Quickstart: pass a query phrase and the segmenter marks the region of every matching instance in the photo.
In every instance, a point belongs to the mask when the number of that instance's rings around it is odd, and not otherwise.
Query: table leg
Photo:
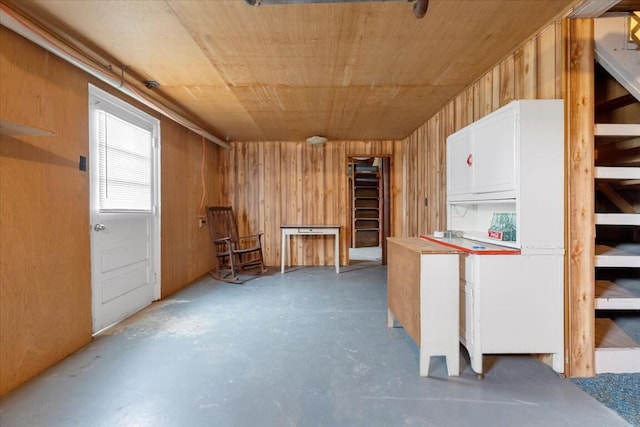
[[[339,264],[340,260],[339,255],[340,257],[339,250],[339,231],[336,231],[335,235],[335,244],[334,253],[335,263],[336,273],[339,273]]]
[[[287,248],[287,242],[288,236],[283,229],[281,239],[281,274],[283,274],[285,270],[285,255]]]
[[[431,354],[427,352],[421,347],[420,349],[419,347],[419,375],[422,377],[428,377],[429,375],[429,371]]]
[[[396,320],[393,314],[390,309],[387,308],[387,327],[390,328],[395,328],[396,326]]]

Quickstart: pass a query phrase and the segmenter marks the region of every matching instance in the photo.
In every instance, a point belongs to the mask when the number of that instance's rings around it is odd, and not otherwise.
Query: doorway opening
[[[390,222],[389,218],[390,208],[389,198],[390,172],[390,158],[382,156],[353,156],[348,158],[349,196],[349,265],[386,265],[386,239],[389,235]]]

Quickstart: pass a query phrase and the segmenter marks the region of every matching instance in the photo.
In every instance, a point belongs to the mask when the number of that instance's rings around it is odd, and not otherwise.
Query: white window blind
[[[98,108],[97,112],[99,155],[99,210],[105,212],[122,212],[131,211],[148,212],[152,211],[153,203],[152,171],[153,139],[152,132],[120,118],[107,111]]]

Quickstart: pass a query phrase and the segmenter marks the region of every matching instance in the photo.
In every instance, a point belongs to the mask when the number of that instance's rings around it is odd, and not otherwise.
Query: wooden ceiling
[[[143,80],[155,80],[161,85],[146,92],[179,110],[196,123],[226,141],[300,141],[312,135],[322,135],[332,140],[392,140],[405,138],[434,114],[449,100],[547,23],[568,9],[576,0],[431,0],[424,19],[415,19],[411,3],[393,1],[249,6],[242,0],[114,0],[106,1],[56,0],[4,1],[10,7],[21,12],[69,43],[80,47],[102,64],[119,71],[121,65],[126,65],[126,79],[139,86]]]

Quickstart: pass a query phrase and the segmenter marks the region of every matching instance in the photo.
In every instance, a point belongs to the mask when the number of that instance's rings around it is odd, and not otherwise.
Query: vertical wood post
[[[573,19],[565,21],[566,61],[565,95],[566,117],[566,168],[567,204],[566,208],[567,250],[568,261],[566,310],[568,318],[567,327],[567,376],[591,376],[595,375],[594,358],[595,330],[594,285],[595,281],[594,258],[595,241],[594,204],[594,60],[593,19]]]

